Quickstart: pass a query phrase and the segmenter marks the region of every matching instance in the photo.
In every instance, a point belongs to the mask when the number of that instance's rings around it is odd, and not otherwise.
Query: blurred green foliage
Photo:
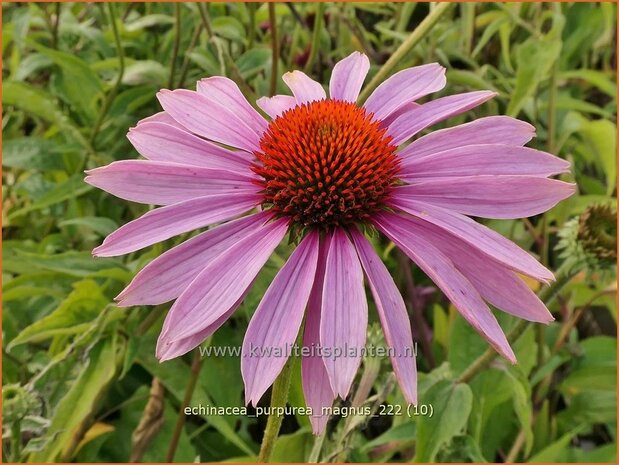
[[[192,87],[201,76],[226,75],[237,82],[250,101],[269,92],[272,63],[272,30],[266,4],[221,3],[211,4],[48,4],[2,3],[3,110],[3,398],[4,402],[3,457],[4,461],[128,461],[135,451],[131,438],[147,406],[158,406],[158,432],[140,459],[164,462],[191,371],[191,355],[160,365],[154,357],[155,341],[167,307],[118,309],[112,300],[142,266],[185,236],[120,259],[92,259],[90,252],[111,230],[146,211],[145,207],[118,200],[83,183],[83,169],[138,156],[124,135],[139,120],[160,110],[154,95],[162,87]],[[511,367],[499,359],[467,384],[455,383],[455,377],[486,349],[488,344],[451,309],[441,293],[431,293],[420,311],[433,333],[431,352],[418,356],[420,403],[433,406],[433,416],[382,415],[377,418],[332,418],[327,439],[316,446],[305,417],[287,417],[272,459],[279,461],[304,461],[317,452],[322,460],[377,461],[443,461],[616,462],[616,278],[579,275],[550,307],[558,320],[546,328],[529,327],[514,346],[520,364]],[[538,130],[532,145],[571,160],[579,193],[544,215],[527,220],[486,222],[556,269],[562,261],[554,250],[560,226],[592,203],[616,203],[616,5],[612,3],[541,4],[469,3],[454,5],[393,70],[436,61],[447,67],[448,86],[441,94],[480,89],[496,89],[498,97],[474,112],[475,116],[509,114],[531,122]],[[430,11],[430,3],[331,3],[324,6],[324,21],[316,21],[317,4],[275,4],[279,45],[277,92],[287,92],[278,76],[287,70],[302,68],[325,84],[335,62],[357,49],[371,58],[370,78]],[[255,460],[266,418],[213,416],[189,416],[180,433],[176,461]],[[240,406],[243,400],[238,357],[205,358],[191,405]],[[282,244],[231,321],[205,343],[215,346],[240,345],[250,315],[289,250]],[[388,360],[381,360],[368,401],[406,406],[397,388],[393,389]],[[394,250],[376,238],[376,244],[396,277],[403,278]],[[303,405],[298,372],[293,379],[291,404]],[[307,66],[315,26],[319,24],[313,61]],[[416,284],[433,286],[419,270],[413,270]],[[449,125],[462,123],[474,114],[451,118]],[[512,318],[500,315],[504,329],[515,324]],[[156,397],[154,379],[163,386],[164,396]],[[582,315],[573,327],[568,326],[576,314]],[[372,365],[368,360],[361,371],[366,374]]]

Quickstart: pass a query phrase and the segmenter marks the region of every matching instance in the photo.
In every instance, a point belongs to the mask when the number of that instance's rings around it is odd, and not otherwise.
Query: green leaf
[[[292,434],[284,435],[280,435],[277,439],[274,445],[272,454],[269,461],[273,463],[301,463],[305,462],[313,443],[313,435],[304,428]]]
[[[230,16],[221,16],[214,19],[212,23],[213,30],[215,34],[226,39],[241,42],[245,40],[245,30],[242,24],[236,19]]]
[[[40,53],[53,61],[61,70],[61,86],[64,93],[75,107],[83,112],[92,123],[97,115],[97,101],[101,96],[103,92],[103,85],[97,74],[90,68],[89,64],[76,55],[48,48],[31,40],[29,44]]]
[[[56,408],[47,435],[50,439],[42,451],[32,454],[28,460],[32,462],[70,461],[71,456],[65,456],[69,451],[65,449],[72,444],[77,444],[78,435],[83,434],[94,416],[99,402],[103,394],[115,377],[116,371],[116,343],[114,337],[100,342],[90,351],[85,366],[76,380],[71,386]]]
[[[616,125],[610,121],[602,119],[589,122],[582,128],[581,133],[587,145],[594,156],[606,177],[606,191],[607,195],[611,195],[615,188],[617,175],[617,161],[616,157],[617,149],[617,130]]]
[[[465,384],[456,384],[446,380],[437,383],[429,389],[422,400],[424,404],[432,405],[434,411],[432,416],[425,416],[419,417],[415,460],[417,462],[433,462],[440,448],[460,432],[466,424],[472,407],[472,393],[470,387]]]
[[[105,259],[93,258],[91,254],[87,252],[68,252],[52,255],[27,252],[14,247],[9,247],[5,246],[3,249],[3,272],[26,273],[35,270],[42,270],[51,271],[81,278],[92,276],[103,270],[112,269],[122,267],[121,262],[116,259]]]
[[[417,428],[417,424],[411,421],[407,421],[388,430],[384,433],[372,440],[365,443],[362,447],[363,451],[367,452],[376,447],[393,442],[408,442],[413,441],[416,435]]]
[[[529,459],[528,463],[552,463],[563,462],[567,453],[568,447],[573,437],[577,435],[582,430],[582,426],[565,434],[561,438],[549,445],[530,459]]]
[[[28,342],[39,342],[58,335],[67,335],[80,333],[88,328],[98,315],[108,303],[108,299],[103,294],[97,283],[91,280],[78,281],[73,285],[74,289],[58,307],[50,314],[27,327],[9,344],[9,348]]]
[[[511,116],[517,116],[524,105],[526,100],[533,95],[541,82],[544,79],[558,57],[561,50],[561,42],[558,40],[540,40],[530,39],[518,46],[517,55],[518,66],[516,74],[516,85],[507,109],[507,114]]]
[[[558,79],[572,79],[585,81],[613,98],[617,98],[617,89],[613,78],[606,73],[600,71],[589,69],[575,69],[558,73]]]
[[[585,354],[581,358],[576,360],[576,366],[562,382],[560,386],[561,391],[567,394],[576,394],[580,392],[591,390],[605,390],[616,391],[616,358],[617,342],[615,338],[603,336],[588,338],[580,344]]]
[[[64,164],[62,159],[59,155],[59,150],[51,140],[34,137],[24,137],[15,139],[5,140],[2,149],[2,165],[6,167],[24,169],[31,169],[44,171],[53,170],[60,170],[64,168]]]
[[[94,188],[83,181],[83,175],[79,174],[75,174],[65,181],[58,184],[39,199],[31,204],[15,211],[8,215],[8,219],[12,220],[25,214],[34,211],[42,209],[69,199],[74,199],[93,189]]]
[[[60,111],[58,105],[50,95],[41,90],[24,83],[8,81],[2,84],[3,93],[2,94],[4,105],[11,105],[33,115],[37,116],[43,120],[64,130],[76,141],[85,147],[89,146],[87,141],[64,113]]]
[[[79,226],[91,229],[101,236],[105,236],[109,234],[113,231],[118,228],[117,223],[109,218],[103,217],[95,217],[83,216],[85,217],[74,218],[65,220],[58,223],[58,227],[75,226]]]
[[[168,76],[169,72],[161,63],[153,60],[143,60],[139,61],[136,61],[127,66],[122,78],[122,84],[131,85],[153,84],[159,86],[164,85]]]

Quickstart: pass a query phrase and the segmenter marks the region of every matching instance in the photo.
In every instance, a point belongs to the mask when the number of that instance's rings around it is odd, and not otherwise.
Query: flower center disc
[[[366,220],[371,213],[383,207],[395,182],[399,166],[392,139],[380,125],[380,121],[373,121],[366,111],[353,103],[333,100],[322,100],[294,107],[272,121],[260,142],[260,151],[255,153],[257,162],[252,169],[262,177],[264,204],[283,216],[289,216],[297,226],[329,228]]]

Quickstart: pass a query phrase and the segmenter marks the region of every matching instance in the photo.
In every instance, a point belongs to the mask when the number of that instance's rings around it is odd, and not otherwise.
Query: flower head
[[[505,116],[487,117],[411,140],[422,130],[479,105],[496,95],[492,92],[472,92],[438,98],[419,105],[415,101],[445,87],[444,68],[435,63],[402,70],[381,84],[361,106],[356,103],[370,64],[366,56],[355,52],[333,67],[328,99],[323,86],[297,70],[282,77],[293,94],[261,98],[257,102],[270,121],[251,107],[233,82],[220,76],[199,81],[197,91],[163,90],[157,95],[164,111],[144,120],[129,132],[128,138],[146,160],[121,161],[88,172],[87,181],[119,197],[160,206],[115,231],[93,252],[100,257],[129,253],[185,232],[219,224],[164,253],[141,270],[117,299],[122,306],[164,303],[175,299],[163,325],[156,352],[161,361],[187,353],[219,328],[241,303],[263,265],[287,233],[294,234],[298,244],[265,293],[247,328],[241,364],[247,401],[255,404],[279,374],[287,359],[271,354],[293,344],[304,320],[303,346],[321,348],[302,359],[302,376],[306,402],[315,412],[311,420],[316,433],[325,428],[326,419],[320,409],[331,405],[336,396],[347,397],[366,344],[368,313],[364,277],[372,293],[398,382],[407,401],[416,404],[416,375],[411,328],[405,304],[389,272],[362,231],[376,228],[403,250],[442,290],[460,312],[501,354],[514,363],[514,355],[488,304],[530,321],[549,322],[553,316],[518,276],[518,272],[547,283],[554,275],[518,246],[464,215],[492,218],[521,218],[542,213],[573,193],[574,186],[549,177],[569,170],[569,163],[547,153],[523,147],[535,135],[531,125]],[[249,357],[256,347],[265,349]]]
[[[617,217],[616,210],[608,204],[595,204],[590,206],[580,215],[566,222],[559,234],[561,240],[558,245],[558,249],[563,249],[562,257],[566,259],[568,266],[572,269],[585,271],[589,273],[610,271],[616,263],[617,255]]]

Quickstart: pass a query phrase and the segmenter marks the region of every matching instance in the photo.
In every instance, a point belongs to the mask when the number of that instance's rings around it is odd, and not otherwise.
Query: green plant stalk
[[[173,49],[173,53],[171,61],[170,74],[168,88],[173,88],[174,82],[174,78],[176,70],[176,63],[180,47],[181,29],[181,7],[180,3],[175,3],[175,16],[176,20],[175,25],[175,35]]]
[[[365,101],[376,87],[384,80],[411,49],[412,49],[429,33],[431,29],[452,5],[449,1],[437,5],[399,47],[380,69],[361,93],[359,99],[361,103]]]
[[[557,280],[550,286],[545,288],[540,292],[539,297],[546,305],[550,305],[554,300],[562,289],[571,281],[575,273],[563,265],[557,271]],[[485,352],[476,359],[458,378],[455,382],[462,383],[466,383],[473,379],[476,375],[488,367],[491,362],[499,355],[493,348],[488,348]],[[529,325],[529,321],[520,319],[517,323],[507,335],[507,339],[510,344],[514,343],[522,335]]]
[[[119,62],[119,72],[115,83],[113,87],[106,97],[90,137],[89,144],[94,148],[94,143],[113,100],[117,94],[121,84],[125,69],[124,54],[115,18],[115,6],[112,2],[106,4],[109,14],[114,37],[115,44]],[[86,165],[86,158],[83,164]]]
[[[16,420],[11,427],[11,448],[12,462],[17,463],[21,462],[21,447],[22,443],[21,432],[21,420]]]
[[[318,463],[319,458],[326,435],[326,431],[324,431],[316,437],[307,461],[309,463]]]
[[[276,91],[277,83],[278,61],[279,55],[279,47],[277,33],[277,25],[275,7],[275,3],[271,2],[268,5],[268,9],[271,35],[272,57],[272,61],[270,81],[269,94],[271,96],[275,95]]]
[[[203,26],[202,22],[196,26],[189,46],[185,52],[185,55],[181,69],[181,75],[179,79],[178,87],[183,88],[186,80],[190,65],[191,61],[189,55],[192,51],[197,43],[204,26]]]
[[[191,401],[203,363],[201,362],[203,361],[199,350],[194,350],[194,354],[191,367],[191,375],[188,384],[187,384],[183,401],[179,409],[177,420],[167,453],[166,462],[170,463],[174,461],[174,457],[176,452],[185,421],[185,415],[184,411]]]
[[[316,4],[316,11],[314,24],[314,28],[312,37],[310,53],[304,68],[305,72],[308,73],[310,72],[313,66],[320,47],[320,36],[322,29],[324,18],[323,19],[324,14],[325,4],[321,2]]]
[[[295,357],[289,357],[284,367],[276,379],[272,387],[271,400],[270,404],[271,410],[267,422],[258,457],[258,462],[265,463],[269,461],[283,421],[283,416],[273,414],[278,408],[286,406],[291,382],[292,368],[295,361]]]

